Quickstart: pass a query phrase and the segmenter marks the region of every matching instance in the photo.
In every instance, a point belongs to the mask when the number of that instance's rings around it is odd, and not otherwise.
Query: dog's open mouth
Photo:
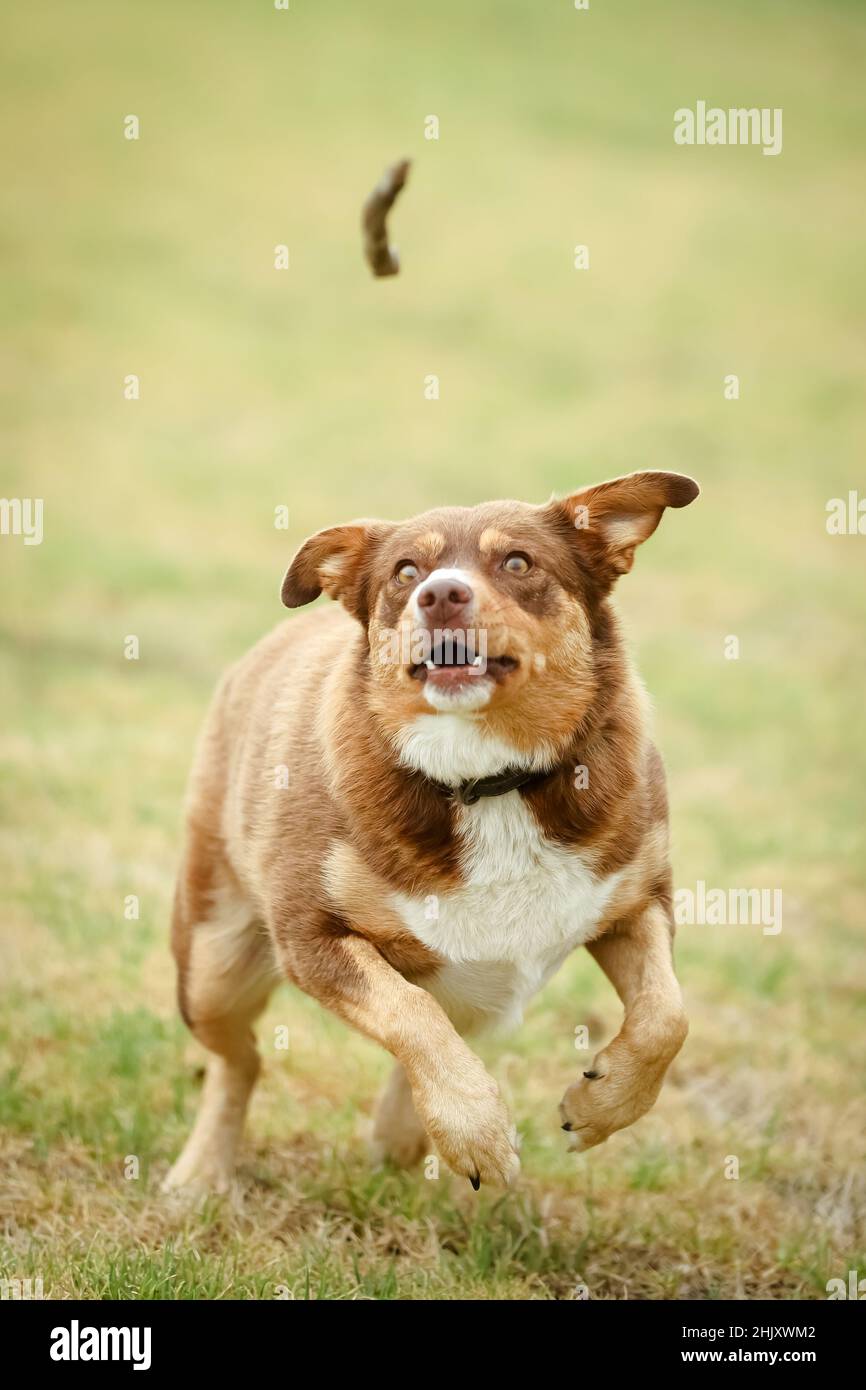
[[[494,657],[483,651],[476,652],[471,642],[467,642],[463,634],[455,633],[433,644],[427,658],[410,666],[409,671],[411,678],[421,682],[432,681],[438,685],[451,685],[487,677],[499,683],[520,664],[515,658],[504,654]]]

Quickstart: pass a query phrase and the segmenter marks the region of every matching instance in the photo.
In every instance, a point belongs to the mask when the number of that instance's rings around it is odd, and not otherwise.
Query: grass
[[[860,93],[866,25],[853,4],[758,3],[530,7],[513,0],[319,7],[297,0],[289,12],[198,0],[137,6],[85,1],[18,9],[2,56],[4,120],[16,177],[1,188],[4,253],[13,270],[5,303],[3,495],[45,498],[45,543],[0,538],[5,601],[0,619],[3,1012],[0,1045],[2,1276],[42,1278],[48,1297],[485,1299],[648,1298],[823,1298],[827,1280],[866,1266],[862,1040],[866,1010],[863,691],[866,541],[826,535],[825,502],[863,484],[864,288],[858,212],[866,118]],[[575,957],[530,1008],[523,1031],[486,1054],[513,1103],[523,1135],[523,1178],[504,1199],[450,1179],[370,1171],[363,1136],[388,1060],[297,993],[278,992],[260,1026],[267,1068],[253,1105],[238,1196],[191,1211],[158,1196],[158,1182],[191,1124],[201,1058],[175,1015],[167,923],[186,769],[209,690],[223,666],[280,617],[276,587],[295,543],[330,521],[514,494],[530,499],[645,465],[695,473],[705,492],[696,508],[667,518],[619,589],[670,771],[676,884],[783,888],[784,929],[682,927],[676,948],[693,1030],[653,1113],[583,1159],[565,1154],[555,1104],[586,1055],[574,1050],[574,1027],[588,1023],[594,1047],[618,1027],[617,1001],[589,958]],[[784,107],[784,152],[674,147],[673,109],[697,100]],[[359,259],[359,205],[383,164],[405,152],[416,162],[394,224],[405,267],[395,282],[373,283]],[[572,270],[574,244],[590,245],[590,271]],[[127,113],[140,115],[141,140],[121,138]],[[291,270],[273,270],[273,246],[286,242]],[[141,399],[123,399],[126,374],[140,375]],[[427,114],[439,114],[441,140],[423,140]],[[723,399],[727,373],[740,375],[740,400]],[[277,1024],[289,1026],[289,1053],[272,1046]],[[139,636],[140,660],[123,659],[126,635]],[[440,400],[424,399],[427,374],[440,376]],[[289,534],[272,525],[279,504],[290,508]],[[728,634],[740,638],[739,660],[723,657]]]

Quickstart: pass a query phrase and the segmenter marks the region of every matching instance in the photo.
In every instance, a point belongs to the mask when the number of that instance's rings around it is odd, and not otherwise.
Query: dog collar
[[[483,798],[497,796],[535,784],[547,779],[551,772],[534,772],[523,769],[506,770],[502,773],[487,777],[467,780],[454,787],[431,780],[431,785],[443,794],[465,806],[473,805]]]

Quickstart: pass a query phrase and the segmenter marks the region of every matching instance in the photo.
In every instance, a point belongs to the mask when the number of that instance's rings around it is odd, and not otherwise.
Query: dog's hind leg
[[[377,1104],[373,1128],[372,1153],[375,1162],[389,1161],[400,1167],[412,1167],[426,1154],[434,1151],[423,1125],[416,1112],[408,1079],[402,1066],[398,1063],[393,1069],[387,1084]]]
[[[197,1119],[185,1148],[162,1184],[165,1191],[183,1187],[206,1191],[226,1191],[230,1185],[248,1102],[261,1066],[252,1026],[277,981],[270,941],[227,869],[209,869],[205,912],[202,916],[203,895],[195,890],[188,853],[176,896],[173,936],[179,972],[181,1010],[190,1029],[208,1051],[205,1083]],[[190,907],[197,909],[194,920],[189,917]]]

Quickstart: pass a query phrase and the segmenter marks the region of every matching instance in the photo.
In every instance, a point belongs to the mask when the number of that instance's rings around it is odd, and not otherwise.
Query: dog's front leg
[[[666,1071],[687,1037],[688,1026],[672,962],[672,926],[661,903],[654,901],[635,917],[618,923],[588,947],[617,990],[626,1010],[620,1033],[595,1058],[583,1077],[567,1089],[560,1108],[564,1128],[574,1133],[573,1149],[584,1150],[604,1142],[610,1134],[631,1124],[652,1107],[659,1093]]]
[[[330,916],[320,928],[299,934],[275,932],[288,974],[298,985],[350,1024],[391,1052],[406,1073],[417,1116],[449,1167],[478,1186],[480,1182],[503,1185],[513,1180],[519,1169],[515,1131],[494,1079],[452,1026],[442,1008],[426,990],[410,983],[388,963],[372,942],[350,930],[340,919]]]

